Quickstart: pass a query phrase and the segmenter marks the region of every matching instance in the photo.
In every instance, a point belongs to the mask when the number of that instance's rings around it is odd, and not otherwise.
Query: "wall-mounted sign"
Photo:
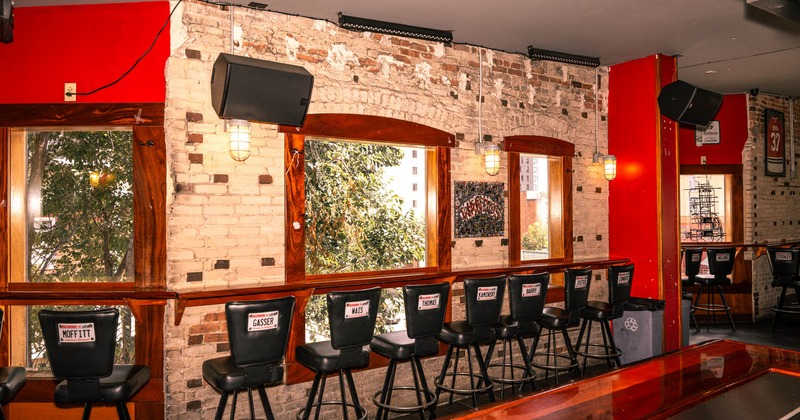
[[[713,120],[705,127],[697,126],[695,129],[695,140],[697,146],[701,146],[705,144],[720,144],[720,126],[718,120]]]

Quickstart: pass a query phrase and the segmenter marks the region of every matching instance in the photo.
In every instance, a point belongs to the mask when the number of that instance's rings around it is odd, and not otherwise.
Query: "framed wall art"
[[[455,238],[462,238],[504,236],[504,184],[487,182],[454,182]]]
[[[784,114],[775,110],[765,109],[765,176],[782,177],[786,176],[785,153],[785,127]]]

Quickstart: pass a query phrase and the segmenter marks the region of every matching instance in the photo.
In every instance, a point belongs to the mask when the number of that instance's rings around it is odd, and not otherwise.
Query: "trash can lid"
[[[631,297],[628,302],[624,306],[624,310],[635,311],[663,311],[666,303],[665,300],[662,300],[646,298]]]

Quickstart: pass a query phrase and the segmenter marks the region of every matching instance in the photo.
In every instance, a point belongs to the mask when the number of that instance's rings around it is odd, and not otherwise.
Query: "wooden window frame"
[[[164,416],[164,308],[170,293],[166,291],[166,154],[163,103],[129,103],[125,104],[21,104],[0,105],[0,197],[8,198],[12,187],[9,183],[9,143],[12,128],[37,127],[105,127],[114,126],[131,127],[133,135],[132,151],[134,168],[134,282],[61,284],[56,287],[51,284],[16,282],[9,282],[9,258],[11,254],[9,232],[10,213],[8,206],[0,206],[0,276],[0,304],[8,311],[9,306],[26,305],[128,305],[136,320],[135,363],[150,366],[151,380],[133,400],[137,417],[159,418]],[[21,402],[52,402],[55,382],[47,378],[31,378],[14,401]],[[3,330],[0,355],[7,364],[10,358],[10,340],[12,324]]]
[[[534,262],[561,261],[571,261],[573,257],[573,235],[572,160],[574,153],[574,144],[556,138],[528,135],[506,137],[503,142],[503,150],[508,151],[509,201],[509,266],[516,266]],[[521,244],[522,234],[520,226],[520,154],[531,154],[547,156],[549,160],[548,168],[549,192],[551,196],[557,195],[562,198],[556,201],[550,200],[549,220],[557,220],[563,229],[550,230],[550,246],[564,256],[542,260],[521,260]]]
[[[303,127],[279,126],[279,132],[286,134],[284,156],[286,209],[285,230],[285,272],[287,284],[359,277],[416,272],[432,272],[449,271],[451,267],[451,199],[450,148],[455,146],[455,139],[452,134],[420,124],[384,117],[350,114],[308,114]],[[426,229],[426,261],[432,262],[431,266],[417,269],[386,270],[373,272],[324,274],[307,276],[305,270],[305,185],[304,144],[306,136],[419,146],[427,148],[426,180],[427,184]]]

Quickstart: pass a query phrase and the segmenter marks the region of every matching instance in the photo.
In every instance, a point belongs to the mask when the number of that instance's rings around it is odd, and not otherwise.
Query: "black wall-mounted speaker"
[[[218,57],[214,64],[211,80],[212,105],[220,118],[231,119],[238,119],[295,126],[302,126],[309,106],[314,77],[303,67],[222,53]]]
[[[691,124],[699,126],[706,126],[711,122],[718,111],[722,101],[722,95],[720,94],[696,87],[688,83],[679,80],[663,87],[658,97],[658,103],[662,114],[677,122]]]

